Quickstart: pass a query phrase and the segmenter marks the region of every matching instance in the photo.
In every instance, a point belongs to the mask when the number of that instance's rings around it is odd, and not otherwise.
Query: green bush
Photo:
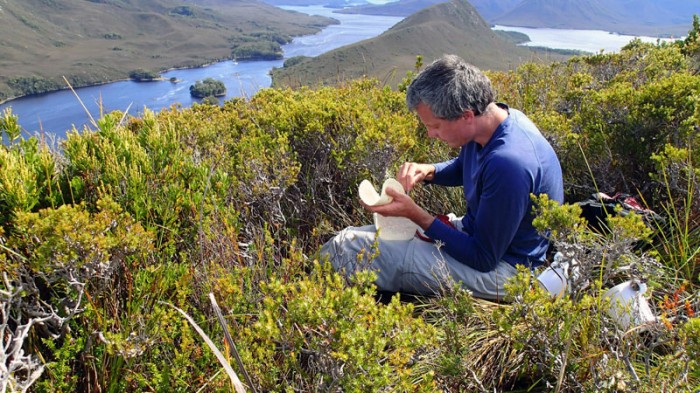
[[[640,191],[651,202],[657,201],[654,192],[657,188],[648,175],[655,168],[650,156],[664,151],[666,143],[681,148],[692,139],[696,132],[693,125],[698,123],[697,103],[698,91],[697,77],[688,72],[688,58],[682,55],[680,44],[654,45],[633,41],[618,54],[604,54],[577,57],[567,62],[547,65],[527,64],[512,72],[494,75],[493,79],[501,100],[528,113],[553,143],[561,159],[567,185],[567,194],[574,199],[581,199],[596,191]]]
[[[343,277],[316,266],[310,277],[286,283],[276,280],[261,285],[262,301],[256,314],[261,317],[251,326],[249,335],[254,341],[245,344],[244,357],[252,372],[260,378],[260,387],[266,391],[279,389],[279,381],[289,374],[303,376],[311,373],[315,377],[288,380],[285,389],[292,388],[305,391],[316,391],[337,388],[343,391],[370,391],[385,390],[409,392],[434,390],[431,373],[424,373],[421,367],[414,367],[416,358],[435,344],[433,327],[413,317],[413,305],[400,303],[397,298],[386,306],[377,306],[370,275],[359,277],[357,285],[347,288]]]
[[[147,70],[142,69],[138,69],[129,72],[129,78],[137,82],[158,80],[159,74],[155,72]]]
[[[289,67],[294,65],[305,61],[309,59],[309,57],[307,56],[296,56],[285,59],[283,65],[285,67]]]
[[[252,32],[250,35],[253,37],[260,39],[265,39],[263,40],[274,42],[281,45],[289,43],[292,41],[292,37],[282,34],[274,32]]]
[[[35,391],[228,391],[231,387],[215,357],[171,304],[187,312],[225,353],[223,334],[205,294],[216,295],[246,368],[257,390],[430,391],[552,390],[569,391],[643,391],[658,388],[692,391],[700,381],[697,370],[698,334],[698,165],[692,149],[698,134],[698,77],[689,66],[689,47],[633,43],[618,54],[597,55],[549,65],[528,64],[510,72],[490,73],[500,99],[529,114],[560,154],[570,201],[597,191],[643,192],[641,200],[666,217],[668,225],[650,230],[637,215],[612,219],[607,236],[589,232],[575,205],[556,206],[546,199],[538,199],[537,224],[564,254],[581,262],[581,276],[562,299],[553,299],[539,289],[533,272],[524,272],[510,285],[510,304],[482,302],[457,286],[447,285],[440,297],[377,303],[369,274],[346,282],[315,257],[322,242],[342,227],[371,222],[371,217],[357,202],[357,185],[365,178],[379,184],[405,161],[441,161],[457,152],[429,138],[415,116],[405,108],[405,95],[374,80],[355,80],[336,87],[261,90],[252,97],[231,99],[222,104],[171,108],[134,117],[115,111],[98,119],[95,131],[72,131],[55,151],[34,138],[22,139],[17,120],[8,110],[0,118],[0,131],[9,143],[0,146],[0,254],[2,311],[12,322],[0,326],[3,337],[23,340],[22,352],[0,354],[5,359],[21,359],[24,369],[8,374],[14,383],[30,384]],[[647,279],[649,301],[660,322],[649,329],[622,331],[607,315],[602,291],[631,277]],[[432,212],[464,211],[462,190],[418,186],[411,195]],[[43,325],[29,320],[36,310],[42,311]]]
[[[226,95],[226,88],[223,82],[215,80],[212,78],[207,78],[201,81],[196,81],[195,84],[190,86],[190,94],[194,97],[200,98],[204,98],[210,96],[217,97]]]
[[[283,55],[282,48],[278,42],[270,41],[264,41],[260,42],[255,40],[251,42],[244,42],[234,46],[232,49],[232,58],[239,60],[275,60],[282,59]]]
[[[44,93],[50,91],[57,90],[63,87],[60,83],[38,76],[28,76],[22,77],[10,78],[7,82],[8,86],[12,89],[14,96],[21,96]]]
[[[219,105],[219,100],[217,97],[213,96],[206,96],[208,97],[204,97],[201,102],[202,104],[211,105]]]
[[[67,191],[67,187],[59,175],[60,161],[59,155],[44,145],[40,146],[37,139],[33,138],[26,140],[19,139],[19,131],[17,119],[7,110],[4,119],[0,119],[0,130],[4,129],[11,143],[9,148],[0,149],[0,167],[4,168],[0,176],[0,225],[6,229],[10,228],[15,214],[19,212],[28,212],[47,207],[57,207],[66,202],[66,196],[63,191]]]

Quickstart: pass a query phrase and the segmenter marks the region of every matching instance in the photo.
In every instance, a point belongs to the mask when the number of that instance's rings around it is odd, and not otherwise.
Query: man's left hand
[[[361,202],[365,209],[384,216],[405,217],[413,221],[424,230],[430,226],[434,219],[435,218],[418,205],[407,195],[396,191],[388,187],[385,192],[388,196],[392,197],[392,202],[383,205],[375,206],[370,206]]]

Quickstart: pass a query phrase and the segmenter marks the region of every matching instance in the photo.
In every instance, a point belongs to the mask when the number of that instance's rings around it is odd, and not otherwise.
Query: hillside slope
[[[349,6],[336,12],[373,15],[403,16],[407,16],[435,4],[446,2],[450,0],[398,0],[383,4],[365,4],[354,6]],[[469,2],[487,22],[488,21],[509,11],[523,0],[501,0],[497,1],[487,0],[470,0]],[[277,1],[284,2],[295,1],[293,0],[264,0],[267,2],[272,2]]]
[[[329,18],[293,13],[253,0],[191,0],[185,3],[177,0],[34,0],[14,1],[0,0],[0,99],[65,87],[61,76],[65,76],[77,86],[125,78],[131,70],[142,68],[156,71],[176,67],[190,67],[232,57],[232,51],[243,48],[249,53],[274,53],[281,43],[296,35],[310,34],[333,21]]]
[[[477,10],[484,19],[489,22],[494,18],[503,14],[507,12],[513,8],[517,5],[523,1],[521,0],[501,0],[497,1],[489,0],[470,0],[470,2]]]
[[[294,86],[319,83],[332,84],[338,81],[365,76],[375,77],[391,85],[397,85],[408,70],[413,70],[417,55],[422,55],[426,62],[447,53],[454,53],[483,69],[499,70],[510,69],[525,61],[533,60],[537,54],[529,49],[517,46],[503,39],[489,27],[472,6],[465,0],[453,0],[449,2],[434,5],[406,18],[378,37],[334,50],[314,58],[307,58],[285,68],[273,70],[273,86],[286,85]],[[563,57],[556,55],[552,59],[562,59]]]
[[[532,0],[524,0],[506,13],[489,19],[490,22],[501,25],[577,29],[597,29],[635,35],[664,36],[674,35],[678,36],[685,35],[692,27],[692,14],[700,14],[700,1],[672,0]]]
[[[384,4],[369,4],[346,8],[336,11],[339,13],[358,14],[373,15],[396,16],[401,16],[405,17],[413,14],[423,9],[436,4],[448,2],[450,0],[400,0],[395,2]]]
[[[583,26],[595,26],[603,24],[618,24],[623,22],[607,8],[604,0],[559,0],[555,1],[549,0],[525,0],[504,14],[493,19],[498,24],[503,24],[507,21],[518,20],[518,26],[531,27],[545,26],[555,28],[583,28]]]

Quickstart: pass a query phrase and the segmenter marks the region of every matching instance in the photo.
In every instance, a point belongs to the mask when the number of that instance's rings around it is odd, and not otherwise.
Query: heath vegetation
[[[143,391],[230,391],[234,388],[216,357],[177,309],[185,311],[227,356],[231,351],[207,294],[214,294],[243,364],[228,359],[249,391],[635,391],[696,391],[700,386],[700,297],[700,168],[695,152],[700,130],[700,26],[697,17],[687,39],[671,44],[630,43],[620,53],[579,56],[558,64],[528,63],[508,72],[490,72],[500,100],[531,115],[562,158],[568,203],[557,207],[544,198],[538,200],[538,227],[549,233],[558,252],[581,266],[568,294],[556,299],[540,288],[532,272],[524,271],[511,283],[509,302],[498,304],[476,299],[456,285],[446,286],[439,297],[378,301],[369,272],[346,282],[316,256],[320,245],[337,229],[371,220],[356,199],[357,184],[365,178],[379,184],[405,160],[438,161],[455,153],[428,138],[414,115],[405,109],[404,92],[367,79],[352,80],[334,87],[262,90],[248,99],[236,98],[219,105],[196,105],[133,117],[119,111],[106,114],[89,130],[73,130],[56,148],[37,138],[22,139],[16,117],[8,110],[0,116],[0,129],[7,143],[0,148],[0,333],[0,390],[48,392]],[[599,191],[631,193],[664,219],[647,223],[637,214],[611,217],[603,234],[589,230],[575,202]],[[647,282],[647,298],[659,322],[643,328],[620,326],[607,312],[612,304],[602,295],[607,288],[633,278]],[[436,213],[463,210],[457,190],[438,190],[425,186],[413,192],[419,203]]]

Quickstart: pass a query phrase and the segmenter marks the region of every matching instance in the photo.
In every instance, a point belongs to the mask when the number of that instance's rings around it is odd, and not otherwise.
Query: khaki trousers
[[[495,270],[488,272],[480,272],[456,260],[440,249],[439,242],[431,243],[416,237],[409,240],[380,240],[375,243],[376,229],[374,224],[360,227],[349,227],[341,231],[332,239],[321,247],[321,257],[327,257],[334,269],[349,277],[359,270],[370,269],[377,272],[376,285],[380,291],[400,292],[423,295],[436,295],[458,282],[476,297],[492,300],[502,300],[505,295],[504,284],[517,273],[516,268],[504,261],[499,262]],[[461,219],[451,214],[450,221],[461,230]]]

